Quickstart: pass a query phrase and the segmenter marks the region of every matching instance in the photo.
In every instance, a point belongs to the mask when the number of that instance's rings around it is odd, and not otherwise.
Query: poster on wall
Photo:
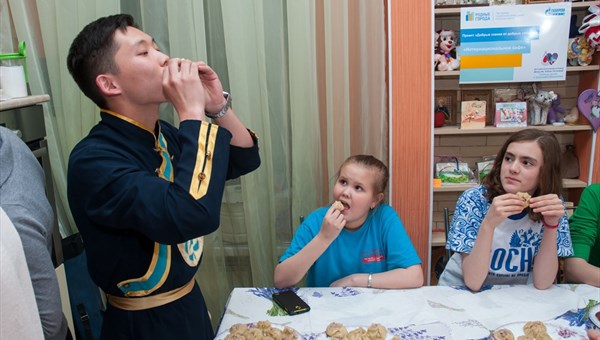
[[[460,73],[459,80],[460,84],[477,83],[563,81],[566,77],[567,55],[565,45],[567,47],[571,13],[571,4],[568,2],[539,4],[472,7],[461,8],[460,33]]]

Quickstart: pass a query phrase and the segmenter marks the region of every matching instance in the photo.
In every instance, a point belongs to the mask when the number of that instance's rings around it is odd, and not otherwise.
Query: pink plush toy
[[[450,30],[443,29],[437,32],[436,31],[437,44],[436,42],[435,56],[434,61],[437,66],[437,70],[442,71],[448,71],[457,70],[459,67],[459,61],[455,54],[456,40],[454,31]]]

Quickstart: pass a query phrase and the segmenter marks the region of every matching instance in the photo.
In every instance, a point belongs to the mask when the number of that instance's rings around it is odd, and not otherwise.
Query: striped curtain
[[[272,286],[273,271],[279,257],[288,245],[300,218],[330,201],[334,175],[343,161],[352,154],[365,153],[372,154],[388,163],[388,137],[386,21],[384,0],[255,0],[251,1],[235,0],[102,0],[0,0],[8,3],[17,39],[28,41],[30,84],[33,94],[49,93],[52,101],[45,105],[45,121],[51,154],[52,167],[62,212],[60,220],[65,235],[76,231],[66,201],[66,166],[70,151],[99,119],[98,110],[79,90],[67,71],[66,58],[71,41],[86,24],[100,17],[117,13],[131,13],[141,28],[154,37],[161,49],[172,56],[207,61],[218,73],[226,90],[232,92],[234,109],[247,126],[259,135],[262,164],[257,171],[227,184],[222,209],[222,224],[218,231],[206,237],[204,255],[197,277],[216,324],[232,288],[243,286]],[[168,104],[161,110],[161,117],[177,125],[177,116]]]

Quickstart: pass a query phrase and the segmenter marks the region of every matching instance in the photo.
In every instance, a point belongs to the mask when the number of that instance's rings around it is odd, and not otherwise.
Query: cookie
[[[370,339],[375,340],[385,340],[387,335],[387,329],[382,325],[377,323],[373,323],[368,327],[367,331],[367,335]]]
[[[523,199],[523,207],[525,208],[529,206],[529,201],[531,197],[527,192],[517,192],[516,195],[522,199]]]
[[[361,327],[359,327],[355,329],[348,333],[347,338],[349,340],[362,340],[368,337],[365,329]]]
[[[224,339],[227,340],[265,339],[295,340],[299,338],[299,333],[292,328],[286,326],[283,330],[273,327],[269,321],[260,321],[254,326],[248,326],[240,323],[232,325],[229,330],[229,334]]]
[[[520,335],[522,336],[518,336],[517,339],[518,340],[535,340],[534,338],[526,335]]]
[[[333,322],[332,322],[327,326],[326,331],[326,335],[329,337],[339,339],[345,338],[348,334],[348,332],[345,326],[339,323]]]
[[[232,325],[229,330],[230,334],[243,334],[248,328],[245,324],[237,323],[233,325]]]
[[[497,340],[513,340],[515,339],[513,333],[508,329],[503,328],[495,331],[493,333],[491,337],[492,339]]]
[[[545,336],[548,336],[546,327],[543,322],[539,321],[530,321],[532,322],[528,322],[523,326],[523,330],[525,334],[531,337],[537,338]]]
[[[339,201],[335,201],[332,205],[334,209],[341,211],[345,210],[344,209],[344,205]]]

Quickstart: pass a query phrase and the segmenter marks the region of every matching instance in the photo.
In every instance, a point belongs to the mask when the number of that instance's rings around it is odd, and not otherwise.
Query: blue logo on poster
[[[489,21],[491,20],[491,16],[490,12],[477,12],[467,11],[466,15],[465,16],[465,21]]]
[[[544,11],[545,15],[550,16],[565,16],[566,12],[564,8],[549,8]]]

